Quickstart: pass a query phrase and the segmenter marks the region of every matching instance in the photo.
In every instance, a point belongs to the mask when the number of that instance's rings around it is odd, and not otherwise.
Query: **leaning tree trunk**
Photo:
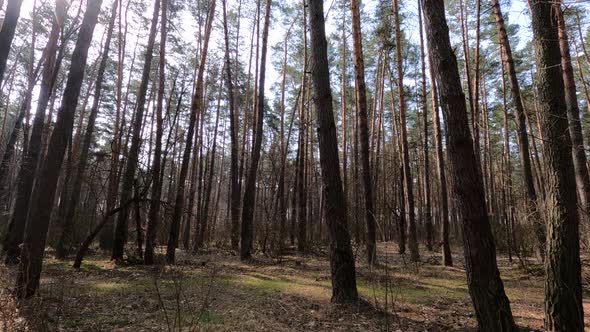
[[[10,169],[13,162],[14,153],[23,123],[27,110],[26,105],[29,103],[32,96],[32,89],[28,89],[24,100],[19,108],[16,119],[0,162],[0,205],[2,206],[1,210],[9,210],[8,188],[7,188],[11,175]]]
[[[348,229],[346,201],[342,187],[338,151],[338,147],[331,92],[323,7],[323,0],[309,0],[310,31],[312,66],[312,83],[317,120],[317,128],[325,203],[325,215],[330,236],[330,252],[332,287],[332,303],[355,303],[359,300],[356,286],[355,263]]]
[[[65,257],[67,253],[67,246],[71,245],[71,235],[73,231],[75,210],[76,211],[86,168],[96,120],[98,113],[103,80],[108,60],[109,50],[117,12],[118,0],[114,0],[111,12],[111,16],[108,27],[101,61],[97,73],[94,94],[94,98],[86,130],[84,134],[84,139],[77,167],[76,174],[72,187],[71,193],[67,203],[65,218],[61,235],[56,250],[56,255],[61,258]]]
[[[359,0],[351,0],[352,25],[353,35],[353,45],[355,76],[356,107],[358,112],[361,167],[365,199],[365,217],[367,229],[367,233],[366,246],[369,264],[373,264],[377,262],[376,243],[376,235],[377,227],[375,218],[370,164],[369,163],[369,142],[367,116],[367,107],[364,63],[363,54],[359,4]]]
[[[161,2],[160,0],[155,0],[154,8],[146,51],[140,86],[138,90],[136,106],[132,127],[132,139],[127,158],[127,163],[125,171],[123,175],[123,182],[119,202],[126,202],[130,200],[132,195],[135,176],[138,164],[139,152],[141,144],[141,132],[147,91],[153,56],[153,51]],[[129,209],[125,208],[118,214],[115,229],[112,256],[112,260],[122,260],[127,239]]]
[[[9,264],[17,264],[20,253],[20,245],[23,239],[30,197],[36,172],[41,150],[41,142],[44,125],[45,113],[53,88],[57,75],[57,69],[55,71],[57,46],[61,24],[65,15],[66,5],[65,1],[56,1],[56,7],[51,30],[44,52],[44,59],[42,78],[35,116],[33,120],[33,125],[26,156],[24,156],[17,178],[17,191],[16,200],[8,231],[4,240],[3,249],[6,253],[5,263]]]
[[[240,258],[243,260],[249,259],[251,255],[253,240],[253,223],[257,176],[263,136],[264,100],[265,74],[269,27],[270,22],[271,0],[267,0],[264,25],[263,29],[262,44],[258,90],[258,98],[256,116],[255,133],[254,142],[251,155],[250,166],[246,180],[242,212],[241,239]]]
[[[198,72],[195,91],[192,102],[191,111],[187,133],[185,147],[183,154],[175,201],[167,247],[166,258],[166,264],[173,264],[175,261],[175,252],[178,245],[181,217],[182,217],[184,201],[184,192],[186,179],[192,146],[195,126],[197,115],[202,113],[203,103],[203,86],[205,66],[207,57],[208,45],[211,33],[215,10],[216,1],[214,0],[209,4],[208,20],[206,26],[205,35]]]
[[[548,230],[545,289],[545,330],[550,331],[582,331],[584,327],[584,319],[582,301],[581,272],[579,240],[579,218],[577,206],[575,177],[571,153],[572,142],[568,134],[567,106],[561,67],[561,58],[558,35],[558,23],[555,16],[555,6],[559,6],[560,2],[555,3],[538,0],[530,0],[531,5],[533,38],[536,52],[539,105],[539,112],[542,133],[545,140],[543,145],[546,173],[546,189],[545,214]]]
[[[448,146],[454,191],[457,198],[458,213],[462,220],[465,261],[469,291],[475,309],[480,331],[517,331],[510,307],[497,266],[495,245],[488,217],[482,180],[474,150],[467,117],[467,110],[456,58],[451,47],[448,28],[445,16],[444,2],[439,0],[424,0],[423,5],[425,19],[426,33],[428,37],[436,80],[439,84],[439,95],[447,126]]]
[[[8,0],[4,20],[2,26],[0,30],[0,89],[2,86],[4,73],[6,68],[9,53],[14,36],[16,28],[20,14],[20,11],[23,0]]]
[[[17,296],[21,298],[29,297],[35,294],[38,288],[42,266],[46,237],[53,205],[58,180],[65,152],[73,126],[75,112],[84,76],[88,51],[100,9],[102,0],[89,0],[80,29],[76,45],[72,54],[72,59],[61,106],[58,112],[58,117],[48,147],[48,151],[40,170],[38,180],[35,184],[33,191],[26,225],[16,286]]]

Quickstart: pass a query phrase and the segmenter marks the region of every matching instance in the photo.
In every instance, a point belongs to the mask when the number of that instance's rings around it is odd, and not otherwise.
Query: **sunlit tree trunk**
[[[582,298],[579,238],[579,218],[577,206],[575,177],[571,153],[571,140],[569,135],[563,135],[568,131],[567,106],[562,74],[558,32],[558,23],[555,17],[556,9],[560,2],[555,3],[536,0],[530,0],[530,6],[532,17],[533,40],[536,51],[539,110],[542,134],[545,140],[543,146],[546,175],[545,217],[547,224],[547,248],[545,290],[545,331],[580,331],[584,329]]]

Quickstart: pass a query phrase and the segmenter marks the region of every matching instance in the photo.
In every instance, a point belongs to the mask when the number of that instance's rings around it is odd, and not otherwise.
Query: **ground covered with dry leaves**
[[[363,301],[353,306],[339,306],[330,304],[331,289],[328,257],[320,251],[304,256],[294,254],[276,258],[257,256],[247,263],[228,252],[214,249],[199,255],[179,255],[178,264],[173,266],[116,265],[105,256],[95,255],[88,258],[80,271],[73,271],[70,261],[59,261],[48,257],[45,262],[40,295],[18,305],[11,296],[15,269],[0,267],[0,329],[11,331],[25,330],[34,331],[401,331],[475,331],[476,324],[467,290],[464,268],[459,254],[455,255],[456,268],[441,267],[437,254],[424,252],[420,264],[410,264],[406,257],[396,254],[396,244],[380,244],[380,265],[372,269],[361,262],[357,263],[358,289]],[[543,323],[543,279],[540,267],[532,261],[525,265],[501,257],[498,261],[517,324],[524,330],[540,330]],[[590,278],[584,261],[584,312],[590,312]]]

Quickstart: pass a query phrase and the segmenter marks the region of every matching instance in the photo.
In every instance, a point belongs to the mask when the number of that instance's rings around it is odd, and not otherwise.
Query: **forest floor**
[[[422,263],[410,264],[405,256],[397,255],[397,246],[391,242],[379,245],[381,265],[373,269],[357,261],[357,280],[359,292],[363,300],[358,306],[339,306],[330,304],[331,288],[328,259],[324,254],[284,256],[280,259],[257,256],[249,262],[240,262],[238,257],[216,249],[200,255],[179,255],[178,264],[172,267],[133,265],[116,265],[106,256],[95,255],[88,257],[80,271],[73,271],[70,262],[46,258],[39,296],[18,306],[9,294],[14,282],[15,269],[0,267],[0,330],[61,331],[356,331],[474,331],[476,323],[467,289],[462,257],[455,247],[455,268],[442,267],[438,254],[422,252]],[[526,271],[516,260],[510,264],[506,257],[499,257],[499,267],[517,324],[524,330],[541,330],[543,322],[543,279],[540,266],[531,261]],[[589,260],[583,260],[584,312],[590,312],[590,281]],[[590,318],[585,324],[590,327]]]

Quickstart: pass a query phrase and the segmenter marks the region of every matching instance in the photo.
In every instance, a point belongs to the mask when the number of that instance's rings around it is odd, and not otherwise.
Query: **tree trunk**
[[[298,154],[296,174],[297,180],[296,190],[297,196],[297,201],[298,237],[297,248],[300,253],[306,251],[307,241],[307,192],[308,188],[306,179],[307,157],[306,140],[308,124],[306,118],[305,100],[306,93],[308,64],[307,55],[307,29],[306,0],[303,0],[303,5],[302,9],[303,13],[303,61],[302,80],[301,84],[302,90],[302,102],[300,103],[299,116]]]
[[[558,11],[558,30],[561,55],[562,76],[564,81],[565,97],[569,127],[569,131],[572,143],[573,160],[576,177],[576,182],[582,210],[587,214],[590,212],[590,179],[587,166],[587,160],[584,148],[584,144],[582,128],[580,120],[580,113],[576,90],[575,79],[573,70],[567,33],[564,16],[560,6],[556,6]]]
[[[450,44],[449,32],[445,16],[444,2],[437,0],[424,0],[425,23],[436,80],[439,84],[439,95],[447,126],[448,147],[455,195],[457,196],[457,208],[462,220],[465,261],[469,291],[475,309],[480,331],[517,331],[509,304],[497,266],[496,259],[495,245],[488,217],[485,201],[483,184],[474,151],[474,147],[469,128],[465,98],[461,85],[457,61]]]
[[[262,143],[263,133],[264,101],[265,71],[269,28],[270,20],[271,0],[267,0],[263,31],[258,92],[258,98],[256,116],[255,133],[249,170],[245,185],[242,213],[241,241],[240,256],[241,260],[249,259],[251,255],[253,240],[253,220],[256,191],[256,181]]]
[[[536,0],[530,0],[531,5],[533,38],[536,52],[539,101],[539,113],[542,131],[545,142],[543,146],[546,171],[546,187],[545,214],[548,230],[545,289],[545,330],[550,331],[580,331],[584,329],[584,319],[582,303],[581,274],[579,240],[579,218],[577,208],[575,176],[573,168],[571,152],[572,143],[569,135],[563,135],[568,131],[567,106],[560,66],[561,62],[555,6],[559,6],[561,2],[553,3]]]
[[[507,32],[505,26],[504,20],[500,5],[498,0],[492,0],[492,7],[495,17],[500,43],[503,49],[502,56],[503,63],[506,65],[512,100],[512,104],[516,112],[516,117],[517,131],[519,142],[519,152],[525,186],[525,190],[528,220],[533,222],[537,239],[539,244],[539,249],[540,257],[544,257],[545,245],[545,230],[543,224],[537,221],[540,219],[537,211],[537,197],[535,189],[531,164],[530,151],[528,136],[526,128],[526,119],[518,79],[516,73],[516,69]]]
[[[34,180],[41,151],[41,141],[44,124],[45,113],[53,88],[57,75],[57,71],[55,70],[57,45],[58,41],[61,23],[65,15],[66,3],[60,0],[56,2],[55,16],[53,18],[52,26],[48,41],[44,51],[44,67],[38,101],[32,129],[26,156],[24,156],[17,178],[17,195],[13,213],[10,222],[8,231],[4,240],[3,250],[6,252],[6,264],[17,264],[20,253],[20,244],[23,238],[29,203]]]
[[[58,180],[65,152],[73,126],[74,116],[83,79],[89,47],[100,10],[102,0],[90,0],[88,2],[74,51],[61,106],[58,112],[58,119],[49,143],[47,155],[40,170],[38,180],[34,187],[26,225],[16,286],[17,296],[21,298],[29,297],[35,294],[38,289],[45,246],[46,237]]]
[[[132,139],[127,156],[127,163],[123,177],[123,182],[119,202],[126,202],[130,200],[132,195],[134,179],[138,164],[139,152],[141,144],[141,132],[145,108],[145,104],[153,56],[153,51],[158,22],[158,16],[161,4],[160,0],[155,0],[154,8],[146,51],[140,86],[138,90],[136,106],[132,127]],[[129,209],[125,208],[118,214],[115,229],[115,234],[112,255],[112,260],[123,260],[125,245],[127,240]]]
[[[374,211],[373,193],[369,160],[370,156],[369,147],[369,138],[367,118],[367,104],[366,95],[365,72],[362,45],[362,41],[359,4],[359,0],[351,0],[352,25],[355,78],[356,106],[358,114],[359,126],[360,160],[362,172],[362,178],[364,190],[365,212],[365,216],[367,231],[367,239],[366,243],[367,257],[369,264],[373,264],[377,262],[376,244],[376,230],[377,228]]]
[[[238,233],[239,228],[240,192],[238,176],[238,159],[237,116],[235,108],[237,100],[234,94],[230,60],[228,29],[227,23],[226,6],[226,0],[223,0],[223,6],[224,38],[225,40],[225,57],[227,78],[226,83],[228,89],[230,126],[230,142],[231,148],[230,155],[230,198],[231,236],[231,245],[234,250],[238,249],[239,242]]]
[[[175,252],[178,245],[180,226],[184,206],[185,186],[186,179],[189,164],[197,115],[202,113],[203,105],[203,85],[205,68],[208,50],[208,45],[211,33],[215,10],[216,1],[214,0],[209,5],[204,40],[198,72],[197,76],[195,92],[191,106],[191,111],[184,150],[183,154],[178,182],[178,186],[175,197],[175,201],[167,247],[166,260],[166,264],[174,264],[175,260]]]
[[[428,114],[426,81],[425,58],[422,18],[421,2],[417,2],[419,6],[418,10],[420,41],[421,80],[421,99],[423,123],[424,143],[423,142],[424,165],[424,195],[425,199],[424,214],[424,223],[426,228],[427,248],[429,251],[433,251],[433,229],[431,209],[430,173],[429,150]]]
[[[23,1],[21,0],[8,0],[4,20],[2,26],[0,30],[0,87],[2,87],[4,73],[5,71],[9,53],[13,39],[20,14],[21,5]]]
[[[342,187],[338,154],[338,148],[331,93],[324,17],[322,0],[309,0],[309,7],[312,65],[312,83],[314,95],[314,102],[317,116],[318,136],[324,193],[326,204],[325,214],[330,235],[330,253],[332,284],[332,303],[355,303],[359,300],[356,286],[355,263],[348,230],[346,202]]]
[[[163,180],[161,177],[161,162],[163,127],[163,120],[162,116],[165,85],[165,79],[166,49],[165,49],[167,33],[167,0],[162,0],[161,9],[160,38],[159,70],[158,89],[156,112],[156,137],[154,151],[154,158],[152,166],[152,186],[151,201],[149,206],[144,259],[144,263],[150,265],[154,263],[154,254],[157,231],[161,218],[160,214],[162,185]]]
[[[66,256],[68,247],[72,244],[72,235],[74,223],[74,217],[81,191],[82,184],[88,160],[94,129],[99,107],[102,88],[103,79],[107,64],[112,34],[117,13],[118,0],[114,0],[111,12],[111,16],[108,27],[101,61],[98,69],[95,86],[93,103],[84,137],[82,148],[78,162],[76,173],[71,192],[70,197],[64,197],[67,201],[65,218],[61,235],[56,250],[56,256],[62,258]]]
[[[396,56],[397,78],[398,93],[400,120],[400,135],[402,150],[402,160],[404,171],[406,208],[408,215],[408,225],[409,239],[408,244],[410,251],[410,257],[411,261],[416,262],[420,260],[418,245],[416,225],[414,197],[413,190],[413,181],[410,166],[407,132],[405,95],[403,82],[402,47],[398,0],[393,0],[396,42]]]
[[[206,179],[203,207],[199,212],[200,216],[200,221],[196,227],[198,227],[197,240],[195,244],[194,250],[197,250],[203,247],[206,237],[206,232],[208,228],[208,221],[214,219],[209,217],[209,210],[213,183],[216,154],[219,119],[221,111],[221,101],[224,81],[223,72],[225,68],[222,67],[220,74],[219,91],[218,96],[214,130],[212,147],[210,153],[210,158],[209,173]]]

